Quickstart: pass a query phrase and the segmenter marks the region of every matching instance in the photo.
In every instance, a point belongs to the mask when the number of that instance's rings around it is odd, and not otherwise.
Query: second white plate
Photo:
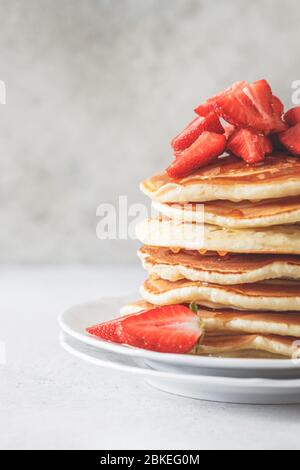
[[[177,372],[169,372],[154,370],[148,367],[138,366],[130,357],[102,350],[86,345],[81,342],[70,337],[64,333],[61,333],[60,339],[62,347],[71,354],[96,366],[104,367],[141,377],[148,383],[158,389],[170,393],[186,397],[203,400],[212,401],[245,404],[296,404],[300,403],[300,379],[285,379],[281,380],[265,379],[238,378],[207,376],[195,374],[184,374]]]

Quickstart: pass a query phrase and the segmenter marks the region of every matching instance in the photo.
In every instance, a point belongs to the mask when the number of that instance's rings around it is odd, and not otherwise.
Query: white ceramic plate
[[[249,404],[293,404],[300,403],[300,379],[285,379],[281,380],[265,379],[241,378],[234,378],[215,376],[207,376],[201,375],[159,371],[146,367],[136,365],[132,359],[128,356],[102,350],[87,345],[61,332],[60,339],[62,347],[68,352],[76,357],[98,366],[110,368],[115,370],[133,374],[145,379],[147,383],[160,390],[170,393],[191,398],[212,401]]]
[[[59,324],[61,328],[65,333],[83,343],[94,347],[102,351],[108,351],[132,358],[140,364],[147,365],[155,369],[169,371],[173,371],[183,373],[193,373],[205,375],[215,375],[231,377],[292,378],[300,378],[300,361],[295,360],[228,358],[204,357],[191,355],[159,353],[125,346],[100,340],[89,335],[85,331],[86,327],[115,318],[119,315],[119,311],[121,306],[129,302],[132,298],[105,299],[95,302],[83,304],[72,308],[63,313],[59,317]]]

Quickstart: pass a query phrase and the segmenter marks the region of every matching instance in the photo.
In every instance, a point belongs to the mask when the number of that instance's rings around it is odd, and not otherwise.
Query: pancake
[[[252,283],[266,280],[286,278],[300,280],[300,256],[276,255],[260,255],[255,254],[248,256],[237,254],[229,254],[225,256],[221,256],[216,253],[201,254],[197,251],[189,250],[182,250],[178,252],[174,252],[170,249],[160,247],[144,246],[138,250],[138,254],[143,263],[143,267],[148,271],[150,275],[154,275],[166,280],[175,281],[182,279],[227,285],[237,284]]]
[[[289,358],[299,358],[299,346],[297,341],[292,337],[281,337],[274,335],[240,335],[242,336],[205,337],[198,352],[199,355],[222,356],[232,353],[242,353],[240,354],[235,354],[234,357],[245,357],[243,352],[247,352],[247,358],[256,357],[255,352],[260,351],[264,352]]]
[[[204,325],[206,334],[213,336],[241,334],[254,334],[288,336],[292,336],[296,338],[300,338],[300,314],[296,312],[290,313],[250,312],[226,309],[216,311],[199,305],[199,314]],[[144,301],[138,301],[125,306],[121,310],[121,315],[126,315],[140,313],[145,310],[149,310],[156,307],[154,305]]]
[[[173,282],[153,277],[149,277],[144,283],[141,288],[141,294],[144,300],[155,305],[168,305],[194,302],[211,307],[218,308],[228,307],[246,310],[266,310],[279,312],[284,311],[300,311],[300,282],[284,280],[259,283],[225,286],[200,282],[184,280]]]
[[[208,225],[192,223],[177,223],[171,220],[151,219],[146,219],[138,224],[136,228],[137,237],[143,244],[147,245],[176,248],[180,248],[188,250],[203,250],[221,252],[244,253],[285,254],[289,254],[300,255],[300,226],[296,225],[280,226],[255,229],[243,229],[237,230]]]
[[[245,200],[256,201],[282,198],[300,195],[300,159],[282,154],[276,154],[266,158],[262,164],[254,165],[248,165],[241,159],[231,156],[226,156],[182,179],[170,179],[166,172],[157,175],[147,180],[141,184],[141,190],[152,199],[159,202],[202,202],[220,200],[226,200],[236,202]]]
[[[237,203],[226,201],[222,201],[208,202],[204,204],[190,203],[182,204],[153,202],[153,208],[163,215],[180,222],[194,222],[210,224],[225,227],[237,229],[266,227],[280,225],[294,224],[300,222],[300,196],[277,199],[256,202],[245,201]]]

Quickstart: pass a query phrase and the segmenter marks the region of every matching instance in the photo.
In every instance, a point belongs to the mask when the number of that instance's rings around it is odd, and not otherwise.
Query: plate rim
[[[82,351],[67,342],[64,337],[65,333],[61,332],[59,336],[61,347],[70,354],[80,359],[98,366],[135,374],[144,377],[161,379],[166,380],[178,380],[191,383],[210,386],[217,385],[225,387],[237,387],[246,388],[250,386],[258,389],[280,389],[291,390],[300,388],[300,379],[280,379],[236,377],[211,376],[194,374],[182,374],[178,372],[168,371],[163,371],[145,367],[137,364],[129,365],[114,364],[113,360],[103,359],[94,357],[88,354],[88,352]]]
[[[85,309],[112,302],[121,304],[132,296],[125,297],[103,297],[97,300],[81,303],[67,309],[59,314],[58,319],[58,323],[62,331],[80,342],[96,348],[100,350],[104,350],[123,355],[154,361],[172,364],[188,366],[192,366],[200,368],[212,368],[241,369],[246,370],[250,369],[269,370],[296,370],[300,369],[300,362],[298,365],[290,359],[268,359],[234,358],[224,358],[167,353],[163,353],[136,348],[104,341],[93,337],[84,332],[79,333],[70,326],[69,318],[76,313]]]

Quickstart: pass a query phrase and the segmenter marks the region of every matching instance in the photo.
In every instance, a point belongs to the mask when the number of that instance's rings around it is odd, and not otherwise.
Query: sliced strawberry
[[[273,95],[272,102],[272,104],[275,116],[274,117],[274,126],[272,132],[282,132],[288,129],[288,127],[286,123],[283,118],[284,110],[284,106],[282,102],[277,96]]]
[[[272,90],[270,86],[266,80],[259,80],[244,89],[245,94],[249,97],[255,107],[256,107],[263,119],[266,124],[270,121],[270,126],[272,123],[272,132],[281,132],[286,130],[286,125],[282,119],[283,109],[284,111],[283,103],[276,96],[272,94]]]
[[[275,118],[274,125],[272,131],[274,133],[280,133],[285,131],[288,130],[288,126],[283,120],[280,116],[275,114]]]
[[[235,92],[243,89],[247,84],[247,82],[243,81],[239,81],[233,84],[233,85],[217,95],[207,100],[207,101],[203,103],[195,109],[196,114],[197,114],[201,116],[207,116],[210,112],[214,111],[214,107],[216,102],[219,98]]]
[[[271,141],[264,136],[259,134],[251,129],[237,129],[231,137],[228,142],[227,149],[237,156],[240,157],[248,163],[256,163],[261,162],[264,160],[266,153],[272,153],[272,145]]]
[[[159,307],[137,314],[125,317],[87,329],[89,333],[105,340],[126,344],[136,347],[149,350],[168,353],[189,353],[196,346],[204,332],[199,317],[188,308],[182,305],[170,305],[172,306]],[[108,335],[111,330],[112,332],[111,336]]]
[[[243,89],[244,92],[248,97],[256,108],[263,119],[267,123],[272,124],[273,114],[274,111],[273,106],[273,97],[272,90],[270,86],[266,80],[259,80],[248,86]]]
[[[236,127],[230,124],[226,124],[224,125],[224,129],[225,133],[224,134],[227,140],[229,139],[236,129]]]
[[[281,117],[283,117],[282,116],[284,112],[284,106],[282,102],[277,96],[273,95],[273,109],[276,114]]]
[[[188,308],[182,305],[173,305],[171,306],[159,307],[144,313],[128,319],[123,323],[123,328],[132,346],[161,352],[180,353],[188,353],[196,346],[203,333],[201,322],[198,316]]]
[[[242,92],[240,93],[227,95],[218,99],[215,105],[215,109],[217,114],[225,120],[231,124],[237,127],[251,127],[255,129],[261,130],[266,127],[259,113],[248,97]],[[268,125],[268,130],[273,126],[273,122],[272,125]]]
[[[252,128],[261,132],[269,132],[274,131],[279,132],[285,130],[285,125],[278,114],[275,113],[273,107],[273,97],[271,88],[266,80],[260,80],[250,85],[246,85],[242,90],[238,90],[234,92],[221,97],[216,100],[215,109],[216,113],[230,123],[236,126]]]
[[[270,136],[264,136],[260,135],[261,138],[262,136],[262,140],[264,148],[265,154],[268,155],[272,153],[274,149],[272,140]]]
[[[279,139],[282,144],[294,155],[300,155],[300,123],[297,124],[286,131],[280,134],[279,135]]]
[[[289,126],[293,126],[299,123],[300,121],[300,106],[290,109],[285,115],[284,118],[286,122]]]
[[[183,151],[169,167],[167,170],[168,175],[172,178],[181,178],[188,175],[197,169],[208,164],[224,152],[226,145],[226,139],[224,135],[205,131],[198,138],[189,148]]]
[[[234,84],[215,96],[209,99],[204,103],[197,108],[195,110],[196,113],[203,116],[207,115],[209,112],[214,111],[215,107],[215,105],[218,99],[227,95],[237,93],[235,92],[241,91],[246,85],[247,87],[247,82],[243,81],[239,81],[234,83]]]
[[[122,323],[125,319],[134,315],[130,315],[124,316],[114,320],[103,323],[87,328],[86,331],[90,334],[101,338],[105,340],[114,342],[118,343],[122,343]]]
[[[184,150],[192,145],[199,136],[205,131],[209,131],[217,133],[224,133],[224,130],[217,115],[213,111],[205,117],[198,117],[191,122],[179,135],[172,140],[171,144],[175,152],[179,152]]]
[[[174,151],[174,156],[176,159],[182,155],[182,151]]]

